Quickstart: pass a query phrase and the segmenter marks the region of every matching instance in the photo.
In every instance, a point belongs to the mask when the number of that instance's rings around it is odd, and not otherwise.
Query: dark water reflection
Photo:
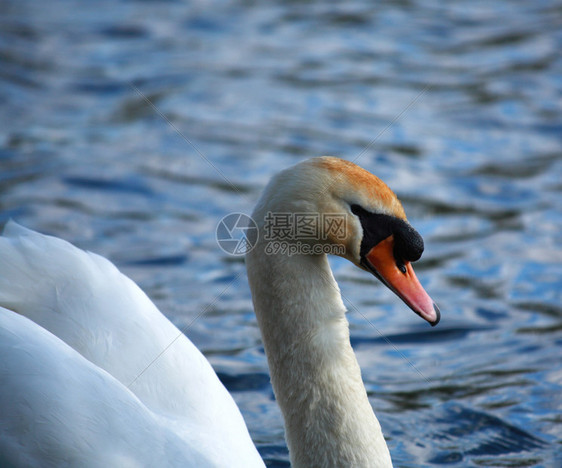
[[[245,265],[218,250],[214,237],[215,224],[228,212],[250,212],[263,184],[276,171],[309,156],[332,154],[354,159],[386,180],[403,200],[410,219],[426,240],[426,251],[416,270],[443,310],[441,325],[431,330],[372,279],[336,258],[333,268],[349,304],[352,335],[371,400],[382,423],[396,466],[562,466],[561,292],[562,288],[562,3],[555,1],[440,2],[429,0],[373,3],[355,1],[336,7],[319,2],[198,2],[163,1],[34,2],[19,0],[0,3],[0,222],[12,217],[30,227],[56,234],[111,258],[133,277],[207,355],[241,406],[260,451],[272,467],[287,465],[282,424],[267,378],[267,369],[244,275],[234,280]]]

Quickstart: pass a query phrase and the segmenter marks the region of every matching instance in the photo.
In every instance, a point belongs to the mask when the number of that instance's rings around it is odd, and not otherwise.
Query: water
[[[371,400],[382,425],[396,466],[562,466],[562,363],[562,248],[562,3],[554,1],[441,2],[428,0],[374,3],[353,1],[337,8],[318,2],[208,2],[106,1],[90,2],[17,0],[0,3],[0,223],[11,217],[29,227],[54,234],[109,257],[141,285],[155,302],[206,354],[240,406],[256,443],[270,467],[289,464],[280,414],[273,396],[242,262],[221,252],[214,239],[217,222],[229,212],[250,212],[265,182],[278,170],[313,155],[334,154],[353,160],[382,177],[402,198],[410,220],[426,239],[426,252],[416,268],[423,283],[442,308],[442,322],[431,329],[374,280],[339,258],[331,262],[348,303],[352,337]]]

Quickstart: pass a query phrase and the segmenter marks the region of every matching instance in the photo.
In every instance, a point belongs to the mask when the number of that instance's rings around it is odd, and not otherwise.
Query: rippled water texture
[[[270,466],[288,465],[281,418],[274,400],[242,262],[218,249],[214,234],[218,221],[229,212],[250,213],[262,187],[274,172],[310,156],[332,154],[351,159],[382,177],[402,198],[410,220],[426,239],[426,252],[416,268],[423,283],[442,308],[442,322],[433,330],[367,274],[338,259],[331,262],[348,303],[353,344],[361,364],[366,385],[397,466],[562,466],[562,321],[561,295],[562,283],[562,3],[558,1],[454,1],[349,2],[338,8],[315,2],[36,1],[10,0],[0,3],[0,225],[11,217],[27,226],[57,235],[111,258],[146,290],[160,308],[205,352],[241,407],[256,443]]]

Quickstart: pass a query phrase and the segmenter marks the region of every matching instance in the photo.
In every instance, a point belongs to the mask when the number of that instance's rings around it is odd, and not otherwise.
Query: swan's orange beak
[[[404,272],[398,266],[393,252],[394,246],[394,239],[392,235],[380,242],[369,251],[365,257],[370,270],[388,287],[397,295],[416,313],[426,320],[433,326],[437,325],[440,319],[440,313],[439,309],[421,285],[415,274],[410,262],[405,262],[403,266]]]

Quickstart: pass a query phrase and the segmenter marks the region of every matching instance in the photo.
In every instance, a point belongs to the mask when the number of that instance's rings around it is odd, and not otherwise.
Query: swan
[[[60,239],[39,234],[9,221],[0,240],[0,401],[0,466],[43,467],[75,466],[108,467],[186,466],[193,467],[264,467],[263,462],[252,442],[240,411],[204,356],[170,321],[163,316],[138,286],[103,257],[83,251]]]
[[[325,252],[338,245],[336,252],[359,267],[372,273],[394,292],[416,313],[434,326],[440,321],[440,311],[418,281],[410,262],[420,259],[424,247],[422,238],[408,223],[402,206],[395,194],[377,177],[351,162],[331,157],[310,159],[278,174],[266,187],[252,215],[258,227],[253,249],[245,257],[255,312],[266,352],[274,392],[284,418],[286,439],[293,467],[385,467],[393,465],[378,421],[369,403],[358,364],[350,344],[348,323],[345,317],[346,310],[325,254],[307,254],[321,244]],[[304,219],[311,223],[337,219],[346,221],[341,229],[316,229],[317,237],[299,235],[287,238],[287,230],[271,229],[272,216],[281,213],[281,224],[287,217],[296,223]],[[285,251],[275,251],[271,246],[283,245],[288,244]]]
[[[0,240],[0,466],[146,466],[245,467],[264,466],[237,407],[203,355],[149,300],[140,288],[103,257],[79,249],[62,240],[32,231],[9,221]],[[283,414],[292,467],[334,466],[375,467],[393,466],[379,423],[370,405],[350,340],[345,308],[325,253],[336,253],[377,277],[430,325],[437,325],[441,313],[416,278],[411,263],[421,256],[424,241],[411,226],[397,197],[380,179],[351,162],[331,157],[311,158],[279,173],[268,183],[252,215],[258,230],[247,231],[250,248],[245,259],[254,307],[268,361],[274,392]],[[297,219],[307,228],[297,233]]]

